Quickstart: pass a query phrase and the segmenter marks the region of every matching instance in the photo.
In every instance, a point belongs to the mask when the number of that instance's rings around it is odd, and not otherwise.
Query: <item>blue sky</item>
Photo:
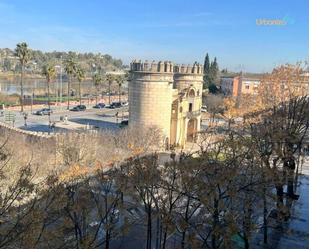
[[[0,47],[14,48],[17,42],[26,41],[31,48],[47,51],[60,50],[86,51],[108,53],[115,57],[120,58],[127,63],[134,58],[164,60],[171,60],[178,63],[191,63],[195,61],[203,62],[206,51],[212,57],[217,56],[220,68],[226,68],[236,71],[247,71],[264,72],[270,70],[276,65],[286,63],[293,63],[300,60],[309,60],[309,0],[223,0],[219,1],[199,0],[190,1],[180,0],[120,0],[116,1],[96,0],[54,0],[50,1],[36,0],[0,0]],[[287,25],[281,26],[256,26],[256,19],[287,19]]]

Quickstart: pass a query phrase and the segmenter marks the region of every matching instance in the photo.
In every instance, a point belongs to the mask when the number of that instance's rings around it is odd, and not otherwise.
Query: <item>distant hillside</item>
[[[42,66],[47,62],[51,61],[58,65],[69,56],[73,56],[76,60],[83,68],[89,76],[96,72],[100,72],[103,73],[107,71],[117,71],[123,68],[123,64],[121,60],[113,58],[111,55],[98,53],[87,53],[65,52],[60,52],[56,51],[52,52],[43,52],[39,50],[32,50],[32,58],[26,67],[26,71],[33,74],[40,74]],[[18,59],[14,54],[14,50],[6,48],[2,48],[4,49],[0,49],[0,72],[3,72],[9,74],[13,72],[20,72],[20,67]]]

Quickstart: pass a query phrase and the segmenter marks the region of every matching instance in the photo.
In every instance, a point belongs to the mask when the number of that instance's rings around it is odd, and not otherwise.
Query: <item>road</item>
[[[100,109],[95,109],[90,107],[83,111],[77,112],[65,110],[57,109],[53,109],[53,112],[50,117],[51,122],[56,122],[56,127],[55,131],[78,129],[88,126],[97,128],[106,129],[115,129],[119,127],[118,124],[123,119],[127,119],[128,107],[124,107],[116,109],[110,109],[106,108]],[[49,119],[48,115],[42,116],[32,114],[28,113],[27,120],[27,126],[25,126],[25,122],[23,114],[17,111],[11,111],[9,112],[15,114],[15,122],[14,126],[22,129],[34,131],[46,132],[50,132],[49,123]],[[66,123],[59,120],[64,117],[67,116],[69,122]],[[1,122],[5,122],[5,113],[0,119]],[[114,116],[118,111],[118,119]],[[33,109],[34,113],[39,109]],[[8,111],[4,112],[8,114]]]

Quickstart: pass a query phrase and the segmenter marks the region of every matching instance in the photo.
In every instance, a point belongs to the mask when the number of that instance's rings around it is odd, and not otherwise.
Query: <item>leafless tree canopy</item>
[[[105,131],[98,133],[70,133],[58,137],[53,146],[17,140],[9,136],[2,136],[0,140],[0,248],[16,249],[21,248],[74,248],[78,249],[105,248],[127,248],[134,242],[141,248],[173,249],[234,248],[240,240],[246,249],[250,248],[255,242],[257,235],[261,234],[264,244],[270,243],[269,229],[275,227],[283,230],[282,222],[289,219],[292,205],[298,198],[295,189],[297,184],[309,127],[309,97],[305,94],[295,94],[276,101],[268,100],[266,104],[251,111],[250,115],[246,112],[234,112],[234,103],[229,102],[231,108],[224,111],[230,120],[242,113],[247,116],[240,126],[231,125],[221,133],[214,126],[200,134],[198,140],[199,150],[192,153],[171,153],[169,160],[162,161],[163,156],[158,149],[162,141],[160,131],[154,127],[143,131],[125,129],[117,132]],[[286,76],[296,74],[295,68],[278,68],[266,82],[275,82],[282,73]]]

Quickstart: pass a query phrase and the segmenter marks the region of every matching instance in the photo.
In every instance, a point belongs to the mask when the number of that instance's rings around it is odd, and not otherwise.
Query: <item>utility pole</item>
[[[56,108],[59,104],[59,80],[57,77],[56,88]],[[57,68],[57,66],[54,67]],[[59,72],[57,71],[56,71],[57,73]]]
[[[32,91],[31,96],[31,115],[33,112],[33,105],[34,91],[34,87],[32,82],[31,86],[32,90],[31,88]],[[33,70],[31,72],[33,77]]]
[[[31,113],[33,113],[33,104],[34,94],[34,90],[32,85],[32,89],[31,100]]]
[[[62,110],[62,54],[60,57],[61,61],[60,62],[60,104]]]

